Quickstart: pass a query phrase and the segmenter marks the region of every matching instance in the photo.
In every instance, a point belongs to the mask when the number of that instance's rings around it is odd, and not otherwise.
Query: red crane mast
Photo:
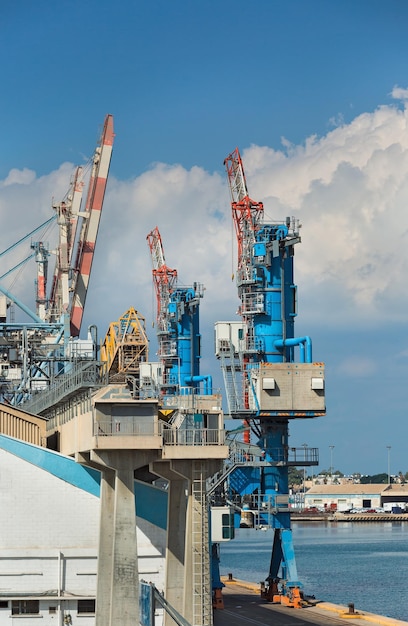
[[[241,313],[246,341],[253,336],[253,317],[245,314],[245,303],[251,298],[251,285],[254,281],[252,260],[253,248],[256,233],[263,223],[264,210],[263,203],[252,200],[248,193],[243,165],[238,147],[223,161],[226,168],[231,196],[231,204],[232,214],[237,240],[238,253],[237,272],[237,281],[238,293],[242,301]],[[247,365],[250,356],[244,351],[242,358],[244,366],[243,371],[244,380],[243,385],[243,400],[245,409],[249,408]],[[243,435],[244,443],[250,443],[249,423],[244,419],[243,424],[247,429]]]
[[[165,262],[164,250],[160,233],[157,225],[146,237],[150,251],[153,267],[152,271],[157,303],[156,315],[158,331],[162,333],[168,332],[167,323],[167,309],[170,295],[177,283],[177,270],[169,268]]]
[[[251,279],[250,275],[251,257],[252,252],[251,247],[254,241],[254,236],[263,220],[264,207],[262,202],[255,202],[249,196],[247,188],[244,170],[240,154],[237,147],[224,161],[226,168],[231,196],[231,201],[232,215],[234,223],[237,240],[238,250],[238,288],[242,281]]]

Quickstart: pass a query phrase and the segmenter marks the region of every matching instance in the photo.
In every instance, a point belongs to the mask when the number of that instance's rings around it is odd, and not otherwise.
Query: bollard
[[[233,579],[232,573],[229,573],[228,576],[228,580],[230,581],[234,580]]]
[[[349,614],[354,614],[355,610],[354,609],[354,603],[349,603],[348,606],[349,610]]]

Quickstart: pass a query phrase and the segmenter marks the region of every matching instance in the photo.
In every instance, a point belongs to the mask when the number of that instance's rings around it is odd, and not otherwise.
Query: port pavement
[[[266,626],[270,624],[274,626],[303,626],[308,625],[323,626],[356,622],[361,626],[375,625],[382,626],[408,626],[408,622],[398,620],[361,611],[357,608],[352,611],[352,607],[333,604],[314,599],[307,600],[303,609],[296,609],[268,602],[260,596],[260,585],[253,583],[222,577],[225,586],[223,590],[224,609],[215,609],[214,614],[214,626]]]

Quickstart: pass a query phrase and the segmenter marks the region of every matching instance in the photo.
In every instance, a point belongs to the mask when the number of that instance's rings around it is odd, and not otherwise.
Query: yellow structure
[[[110,382],[124,382],[127,375],[132,376],[137,379],[139,378],[140,363],[148,360],[148,340],[145,328],[145,318],[138,313],[132,306],[117,321],[111,323],[108,330],[103,344],[101,347],[101,361],[105,362],[107,369]]]

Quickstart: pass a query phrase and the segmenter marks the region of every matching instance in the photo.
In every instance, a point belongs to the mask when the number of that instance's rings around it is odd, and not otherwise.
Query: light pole
[[[388,483],[389,485],[391,481],[390,470],[390,454],[391,446],[387,445],[389,446],[386,446],[388,455]]]
[[[329,446],[330,450],[330,472],[331,484],[333,481],[333,450],[335,446],[333,445],[331,445]]]
[[[306,480],[306,465],[304,465],[303,476],[303,508],[305,508],[305,498],[306,488],[305,484]],[[306,463],[307,457],[307,452],[308,444],[305,443],[301,445],[304,449],[304,463]]]

